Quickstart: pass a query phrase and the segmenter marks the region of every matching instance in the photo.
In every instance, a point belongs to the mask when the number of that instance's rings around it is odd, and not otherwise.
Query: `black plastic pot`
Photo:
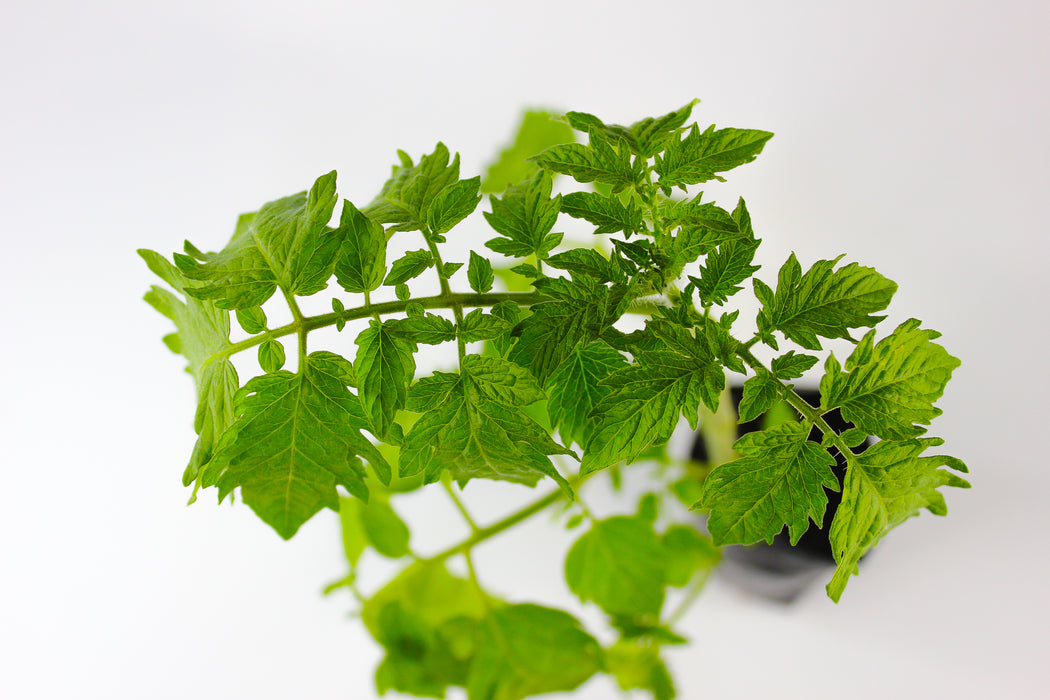
[[[761,543],[749,546],[732,545],[723,548],[722,575],[743,589],[768,599],[784,603],[792,602],[819,577],[829,574],[835,564],[828,534],[830,526],[841,500],[841,492],[826,491],[829,502],[820,528],[811,525],[796,545],[792,546],[786,529],[776,536],[772,544]],[[839,410],[835,409],[823,416],[830,426],[840,433],[854,426],[843,419]],[[707,461],[706,445],[698,432],[691,453],[692,460]],[[841,485],[845,472],[846,463],[844,458],[834,447],[829,450],[837,461],[833,469]],[[737,436],[762,429],[762,416],[737,426]],[[812,405],[819,405],[820,397],[818,390],[795,388],[796,393]],[[742,400],[742,387],[733,387],[731,391],[735,406]],[[814,427],[808,439],[820,443],[821,432]],[[854,451],[861,452],[871,444],[868,439]]]

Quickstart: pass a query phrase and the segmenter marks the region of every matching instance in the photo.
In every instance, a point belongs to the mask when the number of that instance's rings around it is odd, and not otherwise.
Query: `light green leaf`
[[[797,354],[792,350],[784,354],[773,359],[771,366],[771,370],[774,375],[780,379],[785,380],[799,378],[807,371],[817,363],[818,358],[810,355],[802,354]]]
[[[363,504],[359,499],[340,496],[339,501],[339,511],[344,552],[351,569],[355,567],[368,544],[368,539],[361,521],[360,509]]]
[[[666,582],[671,586],[682,587],[688,585],[697,571],[711,569],[721,560],[721,553],[709,537],[702,534],[693,527],[682,525],[672,525],[662,536],[661,541],[665,555]]]
[[[633,124],[630,128],[630,132],[634,137],[636,144],[635,152],[646,158],[650,158],[664,149],[669,141],[678,133],[690,116],[693,108],[700,101],[695,99],[681,108],[657,118],[645,118]]]
[[[625,206],[618,197],[589,192],[574,192],[563,196],[561,210],[573,217],[583,219],[596,226],[594,234],[604,234],[622,231],[628,236],[646,230],[641,210],[632,199]]]
[[[300,374],[281,371],[251,379],[237,395],[237,420],[227,431],[205,477],[205,485],[217,483],[221,499],[240,486],[242,500],[285,539],[291,538],[301,526],[323,507],[338,509],[337,484],[362,500],[366,500],[365,471],[356,455],[364,456],[373,465],[381,481],[389,483],[390,467],[372,444],[358,431],[367,426],[358,398],[347,389],[346,376],[350,370],[348,361],[332,353],[316,352],[308,356]]]
[[[593,601],[609,615],[658,617],[663,604],[666,569],[666,553],[651,523],[636,517],[618,516],[596,522],[570,549],[565,562],[565,577],[570,590],[584,602]]]
[[[578,343],[547,380],[548,407],[551,423],[556,427],[565,443],[575,442],[582,446],[586,445],[594,430],[594,424],[590,418],[593,409],[611,392],[611,388],[600,383],[613,373],[628,366],[626,359],[618,352],[602,341],[596,341],[588,344]]]
[[[392,176],[385,184],[380,193],[362,212],[372,220],[381,224],[390,224],[389,232],[422,230],[428,225],[428,212],[436,197],[446,188],[459,180],[459,154],[449,163],[450,153],[444,144],[438,143],[433,153],[423,156],[416,165],[406,153],[399,151],[400,165],[394,166]]]
[[[340,229],[345,233],[335,267],[335,272],[339,285],[348,292],[357,293],[369,292],[376,289],[382,284],[386,269],[386,235],[381,225],[370,220],[348,200],[344,200],[341,215]]]
[[[551,198],[552,182],[551,175],[539,169],[527,180],[508,189],[502,198],[492,197],[490,201],[492,212],[482,212],[489,224],[501,237],[487,241],[486,246],[496,252],[512,257],[526,257],[536,254],[544,248],[544,242],[556,222],[561,202],[561,195]]]
[[[699,278],[690,276],[689,280],[695,284],[701,302],[704,306],[725,304],[729,297],[742,289],[739,284],[752,276],[760,267],[751,263],[761,241],[755,240],[738,239],[723,243],[708,255]]]
[[[474,211],[481,199],[478,190],[480,186],[480,175],[466,180],[460,180],[447,186],[437,194],[429,206],[427,213],[427,220],[429,231],[433,234],[441,234],[447,232]]]
[[[494,277],[491,264],[489,260],[479,255],[475,252],[471,250],[468,269],[468,281],[470,286],[475,292],[482,293],[487,293],[493,288]]]
[[[685,138],[674,138],[669,141],[662,156],[657,158],[654,170],[659,176],[659,184],[665,188],[701,183],[713,179],[723,179],[717,174],[753,161],[773,134],[765,131],[730,128],[715,130],[714,124],[702,132],[695,123]]]
[[[369,542],[379,554],[389,558],[399,558],[409,554],[410,533],[408,527],[387,502],[380,498],[373,498],[367,503],[363,503],[358,506],[358,514],[365,534]]]
[[[829,536],[837,564],[834,576],[827,588],[829,596],[837,602],[843,593],[850,575],[856,573],[858,560],[889,531],[924,508],[937,515],[946,515],[946,507],[943,496],[937,489],[943,486],[969,487],[969,483],[952,473],[940,468],[945,466],[965,472],[966,466],[957,459],[943,455],[920,456],[927,448],[941,445],[943,441],[937,438],[897,441],[885,440],[878,442],[854,458],[847,472],[843,487],[843,498],[832,523]]]
[[[935,331],[920,328],[920,321],[911,318],[876,344],[873,331],[869,332],[856,347],[846,363],[846,372],[842,370],[832,354],[825,363],[825,375],[821,382],[822,411],[840,407],[844,418],[869,433],[885,439],[897,440],[917,437],[927,430],[916,423],[925,425],[942,412],[932,405],[942,394],[953,372],[961,363],[940,345],[932,341],[941,335]]]
[[[310,295],[324,289],[332,273],[344,234],[342,229],[330,229],[327,225],[336,204],[335,184],[336,172],[332,172],[317,179],[309,193],[304,192],[268,203],[253,215],[242,216],[232,239],[223,251],[215,254],[204,254],[187,247],[188,255],[175,254],[176,265],[187,277],[206,283],[188,292],[201,299],[211,299],[222,308],[234,309],[258,306],[267,300],[279,285],[287,293],[300,296]]]
[[[466,342],[493,339],[510,330],[512,326],[502,318],[489,314],[484,313],[481,309],[475,309],[466,315],[458,327],[458,335]]]
[[[600,670],[603,654],[599,643],[582,630],[578,621],[566,612],[531,604],[517,604],[495,609],[485,618],[467,685],[467,700],[521,700],[532,695],[575,689]]]
[[[239,387],[238,374],[228,358],[211,359],[229,347],[230,319],[228,311],[218,308],[213,304],[190,296],[185,290],[201,284],[184,276],[172,263],[156,252],[144,249],[137,251],[155,274],[185,296],[184,301],[168,290],[155,286],[145,295],[145,300],[159,312],[175,323],[177,335],[166,339],[170,347],[188,360],[187,369],[195,379],[197,402],[194,429],[198,437],[183,476],[184,485],[192,484],[211,459],[221,436],[234,419],[234,396]]]
[[[709,512],[708,527],[716,544],[752,544],[761,540],[770,542],[787,524],[792,544],[796,544],[812,520],[819,527],[823,521],[828,498],[824,489],[839,491],[839,483],[831,469],[836,461],[818,444],[807,440],[811,425],[797,422],[786,422],[765,430],[746,434],[734,444],[734,449],[743,457],[715,468],[706,479],[700,507]]]
[[[259,346],[258,353],[258,359],[260,366],[265,372],[270,373],[276,372],[282,368],[286,360],[284,347],[281,343],[275,340],[269,340]]]
[[[264,332],[266,329],[267,320],[264,312],[262,308],[258,307],[249,307],[242,309],[236,309],[236,316],[238,323],[246,333],[253,335]]]
[[[615,678],[621,690],[643,689],[651,692],[654,700],[674,700],[677,696],[672,679],[659,654],[659,647],[647,643],[621,640],[606,650],[605,661],[606,670]]]
[[[840,258],[818,261],[803,275],[796,257],[792,254],[780,269],[776,293],[771,299],[765,290],[759,295],[764,305],[757,318],[759,331],[767,336],[777,329],[788,339],[808,349],[817,350],[822,348],[817,337],[851,339],[849,332],[851,328],[872,327],[885,317],[870,315],[886,308],[898,286],[872,269],[854,263],[832,270]]]
[[[599,424],[586,448],[581,468],[583,474],[603,469],[621,461],[632,461],[650,445],[666,442],[683,415],[696,430],[700,401],[715,411],[724,382],[724,373],[707,342],[690,335],[683,329],[659,322],[650,322],[649,329],[659,329],[662,335],[659,349],[639,351],[636,364],[616,372],[601,382],[611,391],[595,408],[593,413]]]
[[[393,286],[402,284],[418,276],[431,267],[435,265],[435,261],[431,253],[424,249],[420,249],[406,252],[404,256],[394,262],[388,275],[382,285]]]
[[[549,113],[540,111],[527,111],[524,115],[513,144],[502,152],[498,160],[489,166],[481,186],[481,193],[501,193],[510,185],[523,181],[537,169],[536,165],[527,159],[554,145],[573,142],[575,138],[571,128],[564,123],[553,119]]]
[[[416,349],[415,344],[390,331],[402,321],[381,323],[374,320],[356,339],[358,349],[354,363],[354,368],[361,404],[375,434],[381,437],[386,435],[392,424],[397,410],[405,407],[408,387],[415,371],[414,353]]]

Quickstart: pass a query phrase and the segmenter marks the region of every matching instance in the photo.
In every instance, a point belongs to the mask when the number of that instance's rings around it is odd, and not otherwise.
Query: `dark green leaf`
[[[822,411],[840,407],[844,418],[871,434],[895,440],[917,437],[926,431],[916,423],[925,425],[942,412],[932,405],[941,395],[959,361],[933,340],[941,335],[935,331],[921,329],[919,320],[912,319],[902,324],[890,335],[874,344],[874,331],[869,332],[856,347],[846,363],[846,372],[842,370],[832,354],[825,363],[825,375],[821,382]]]
[[[701,276],[697,278],[690,275],[689,280],[694,283],[702,303],[706,306],[713,304],[722,305],[734,294],[742,289],[739,284],[752,276],[760,267],[751,264],[760,241],[741,239],[723,243],[707,256],[706,263],[701,269]]]
[[[444,403],[450,392],[455,389],[460,380],[460,375],[456,373],[435,372],[433,375],[421,378],[410,387],[405,408],[411,412],[422,413],[430,410]]]
[[[596,522],[571,548],[566,559],[565,576],[569,589],[584,602],[593,601],[608,614],[630,616],[644,615],[657,617],[663,604],[666,569],[666,553],[651,523],[636,517],[619,516]]]
[[[551,375],[546,384],[549,397],[548,409],[551,422],[558,430],[565,443],[575,442],[582,446],[587,444],[594,429],[590,416],[595,406],[610,393],[611,389],[600,383],[614,372],[629,366],[623,356],[604,342],[596,341],[588,344],[578,343]]]
[[[456,329],[454,324],[446,318],[430,313],[420,316],[411,316],[405,319],[389,321],[385,322],[391,334],[405,339],[414,343],[430,344],[434,345],[456,339]]]
[[[380,286],[386,273],[386,235],[381,225],[370,220],[348,200],[344,200],[340,224],[344,236],[335,267],[335,272],[339,285],[348,292],[357,293],[370,292]]]
[[[368,493],[364,481],[365,471],[356,455],[367,457],[384,483],[389,483],[390,467],[372,444],[358,431],[367,426],[359,401],[347,388],[348,361],[332,353],[316,352],[309,355],[299,374],[282,371],[254,378],[237,394],[237,420],[228,430],[206,475],[206,485],[217,482],[221,499],[240,486],[242,500],[287,540],[322,507],[338,509],[337,484],[364,500]]]
[[[409,251],[401,258],[394,262],[383,284],[387,286],[392,286],[402,284],[416,277],[435,264],[434,258],[428,250],[422,249]]]
[[[599,643],[581,629],[578,621],[566,612],[531,604],[519,604],[496,608],[484,620],[467,686],[467,700],[520,700],[536,694],[574,690],[601,669],[603,653]]]
[[[830,529],[831,545],[838,565],[833,578],[827,588],[829,596],[837,602],[842,595],[850,575],[856,572],[859,559],[889,531],[925,508],[936,515],[946,515],[946,506],[943,496],[937,489],[943,486],[969,487],[968,482],[948,471],[938,468],[945,466],[965,472],[966,468],[959,460],[946,456],[920,456],[928,447],[941,445],[943,441],[937,438],[898,441],[882,440],[855,457],[847,473],[843,487],[843,497]]]
[[[381,437],[386,435],[392,424],[397,410],[405,407],[408,388],[415,370],[414,356],[415,344],[391,331],[404,321],[379,322],[372,320],[370,326],[355,339],[358,349],[354,363],[354,368],[361,404],[375,434]]]
[[[821,346],[817,337],[850,339],[849,328],[872,327],[885,317],[869,315],[886,308],[898,286],[871,268],[862,267],[853,262],[833,271],[838,259],[817,261],[804,275],[793,253],[780,269],[775,296],[769,299],[768,288],[760,293],[756,283],[756,293],[764,303],[757,319],[759,331],[768,336],[777,329],[787,338],[808,349],[819,350]]]
[[[674,138],[669,141],[662,157],[658,157],[654,169],[660,177],[658,182],[665,187],[681,186],[700,183],[713,179],[722,179],[717,174],[750,162],[756,158],[773,134],[765,131],[730,128],[715,130],[713,125],[701,132],[695,124],[684,138]]]
[[[733,447],[743,457],[715,468],[705,481],[701,508],[710,512],[708,528],[717,544],[752,544],[761,540],[769,542],[787,525],[793,545],[808,528],[810,519],[819,527],[823,521],[828,498],[824,489],[839,491],[839,483],[831,469],[836,461],[818,444],[807,440],[811,426],[798,422],[786,422],[769,429],[745,434]]]
[[[466,315],[458,329],[459,337],[468,342],[493,339],[510,330],[512,326],[506,321],[500,317],[485,313],[480,309],[475,309]]]
[[[475,292],[482,293],[486,293],[492,290],[494,279],[491,263],[485,258],[479,255],[475,252],[471,250],[468,269],[468,281],[471,287]]]
[[[621,282],[626,281],[623,272],[619,266],[606,258],[596,250],[588,248],[576,248],[548,257],[547,263],[552,267],[569,271],[574,278],[584,274],[594,278],[600,282]]]
[[[628,236],[645,230],[642,212],[632,199],[625,206],[618,197],[588,192],[574,192],[564,196],[560,209],[572,217],[584,219],[596,226],[595,234],[613,233],[623,231]]]

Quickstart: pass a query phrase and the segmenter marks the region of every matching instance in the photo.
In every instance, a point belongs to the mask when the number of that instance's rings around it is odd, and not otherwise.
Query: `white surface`
[[[1050,686],[1045,538],[1050,525],[1046,456],[1048,249],[1045,199],[1050,180],[1048,10],[1041,2],[682,3],[626,3],[502,3],[10,2],[0,9],[0,166],[3,401],[0,405],[4,505],[0,512],[0,696],[7,698],[370,698],[377,652],[340,597],[321,599],[319,587],[342,574],[334,516],[317,518],[285,544],[242,507],[186,506],[179,479],[191,443],[192,384],[158,340],[170,326],[139,299],[152,280],[134,248],[178,249],[185,237],[212,249],[224,243],[239,212],[305,187],[322,171],[340,169],[340,193],[358,202],[372,198],[400,147],[418,155],[440,138],[463,154],[464,173],[477,172],[529,104],[590,111],[613,121],[629,121],[700,98],[699,121],[776,131],[763,156],[713,192],[727,205],[744,193],[761,238],[765,280],[793,248],[804,264],[845,251],[900,283],[891,321],[920,316],[962,360],[932,431],[971,466],[973,490],[950,492],[947,520],[925,515],[891,536],[835,607],[817,589],[790,609],[770,608],[716,582],[683,625],[695,644],[670,656],[683,697],[1045,697]],[[570,604],[557,575],[564,544],[540,524],[479,552],[484,577],[513,596]],[[417,530],[439,530],[450,513],[435,506],[416,517]],[[607,698],[614,692],[604,680],[590,684],[578,698]]]

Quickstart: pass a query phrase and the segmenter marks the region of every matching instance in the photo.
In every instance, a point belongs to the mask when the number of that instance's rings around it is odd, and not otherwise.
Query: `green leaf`
[[[404,256],[394,262],[388,275],[383,283],[386,286],[393,286],[402,284],[420,275],[427,269],[435,265],[435,261],[429,250],[421,249],[406,252]]]
[[[681,108],[657,118],[646,118],[637,122],[630,127],[630,131],[634,138],[637,145],[634,152],[646,158],[650,158],[663,150],[671,139],[676,136],[691,114],[693,107],[700,101],[695,99]]]
[[[759,331],[770,337],[773,330],[779,330],[786,338],[808,349],[819,350],[821,346],[817,337],[851,339],[849,328],[872,327],[886,317],[869,315],[886,308],[898,286],[872,269],[854,263],[832,270],[840,258],[818,261],[803,275],[796,257],[792,254],[780,270],[775,295],[769,298],[768,287],[760,293],[756,280],[756,293],[764,304],[757,318]]]
[[[616,643],[606,651],[605,660],[606,669],[615,679],[622,690],[640,689],[649,691],[655,700],[674,700],[677,696],[672,679],[659,654],[659,648],[650,644],[621,640]]]
[[[846,363],[846,372],[842,370],[832,354],[825,363],[825,375],[821,382],[822,411],[840,407],[844,418],[870,434],[886,439],[897,440],[917,437],[927,430],[915,423],[926,425],[942,412],[932,405],[942,394],[953,372],[961,363],[940,345],[932,341],[941,335],[935,331],[921,329],[919,320],[909,319],[876,344],[873,331],[869,332],[856,347]]]
[[[552,184],[551,176],[543,171],[536,171],[529,179],[508,189],[502,198],[493,197],[489,200],[493,211],[483,213],[490,226],[503,237],[489,240],[485,245],[493,251],[512,257],[526,257],[536,254],[543,249],[545,240],[556,222],[561,202],[561,195],[551,198]]]
[[[572,616],[562,611],[531,604],[518,604],[494,609],[484,621],[467,685],[467,700],[522,700],[531,695],[575,689],[600,670],[603,654],[599,643],[581,629],[579,622]]]
[[[839,483],[831,469],[836,461],[818,444],[807,440],[811,426],[797,422],[786,422],[769,429],[746,434],[734,444],[734,449],[743,457],[715,468],[706,479],[700,508],[710,512],[708,527],[716,544],[752,544],[761,540],[770,542],[787,524],[792,544],[796,543],[808,527],[810,518],[819,527],[823,521],[828,499],[824,489],[839,491]]]
[[[552,425],[558,428],[561,437],[565,443],[575,442],[582,446],[587,444],[595,427],[589,416],[593,410],[612,390],[601,382],[613,373],[629,365],[621,354],[602,341],[587,343],[578,343],[551,375],[546,384],[549,398],[548,409]]]
[[[266,329],[267,320],[264,312],[262,308],[258,307],[249,307],[242,309],[237,309],[235,313],[238,323],[246,333],[253,335],[264,332]]]
[[[943,486],[969,487],[969,483],[952,473],[939,468],[946,466],[965,472],[966,466],[957,459],[943,455],[920,456],[925,449],[943,444],[939,437],[898,441],[882,440],[853,458],[843,485],[843,498],[832,523],[829,536],[837,565],[835,573],[827,588],[829,596],[838,603],[851,574],[856,573],[858,560],[889,531],[924,508],[937,515],[946,515],[946,507],[943,496],[937,489]]]
[[[381,323],[372,319],[368,328],[356,338],[358,349],[354,363],[354,369],[361,403],[375,434],[381,437],[386,435],[392,424],[397,410],[405,407],[408,387],[415,371],[414,354],[416,348],[414,343],[392,332],[402,321]]]
[[[482,621],[490,604],[471,581],[450,575],[443,564],[421,562],[410,566],[367,601],[361,611],[362,620],[371,634],[385,649],[386,655],[375,676],[380,694],[389,690],[443,698],[449,685],[466,686]]]
[[[780,395],[780,385],[776,378],[770,374],[763,371],[747,380],[744,385],[742,398],[738,408],[740,422],[748,422],[757,418],[769,410]]]
[[[406,409],[413,412],[422,413],[437,407],[445,401],[448,396],[457,386],[460,381],[460,375],[456,373],[434,372],[433,375],[421,378],[410,387],[406,403]]]
[[[422,157],[419,164],[414,164],[408,155],[399,151],[401,165],[394,166],[392,176],[385,184],[380,193],[362,212],[372,220],[381,224],[390,224],[389,232],[421,230],[427,227],[430,207],[440,193],[447,187],[459,181],[459,154],[449,163],[450,153],[444,144],[438,143],[433,153]]]
[[[574,192],[563,196],[561,210],[573,217],[583,219],[596,226],[595,234],[604,234],[622,231],[628,236],[646,230],[641,210],[632,199],[625,206],[618,197],[589,192]]]
[[[596,522],[570,549],[565,562],[565,577],[570,590],[584,602],[593,601],[609,615],[658,617],[663,604],[666,569],[666,553],[651,523],[636,517],[618,516]]]
[[[527,111],[524,115],[513,144],[502,152],[498,160],[489,166],[481,186],[481,193],[501,193],[509,186],[526,179],[537,169],[536,165],[527,159],[554,145],[573,142],[575,138],[571,128],[564,123],[552,119],[550,113],[539,111]]]
[[[609,260],[596,250],[588,248],[575,248],[552,256],[547,259],[548,264],[552,267],[569,271],[574,278],[585,275],[595,278],[599,282],[623,282],[627,280],[621,268],[615,263]]]
[[[739,284],[752,276],[761,267],[750,264],[761,241],[735,240],[723,243],[708,255],[699,278],[690,276],[689,280],[694,283],[703,305],[722,305],[734,294],[742,289]]]
[[[709,537],[703,535],[693,527],[682,525],[672,525],[662,536],[661,541],[665,556],[666,580],[669,585],[679,587],[687,586],[697,571],[711,569],[721,560],[721,553]]]
[[[368,539],[362,523],[359,511],[363,503],[355,498],[339,497],[339,510],[343,545],[346,558],[352,569],[355,567],[368,544]]]
[[[432,234],[441,234],[448,231],[474,211],[481,199],[478,190],[482,179],[478,176],[465,180],[459,180],[440,191],[430,204],[427,213],[428,228]]]
[[[381,225],[372,221],[355,207],[349,200],[344,200],[340,224],[340,228],[345,234],[335,266],[335,272],[339,285],[348,292],[357,293],[369,292],[376,289],[382,284],[386,269],[386,235]]]
[[[414,343],[420,343],[435,345],[456,339],[456,327],[451,321],[443,317],[430,313],[420,316],[411,316],[405,319],[387,321],[388,332],[393,335],[407,340]]]
[[[215,254],[203,254],[189,247],[186,255],[175,255],[175,262],[185,276],[206,283],[187,292],[198,298],[212,300],[221,308],[234,309],[258,306],[267,300],[279,285],[287,293],[299,296],[309,295],[324,289],[332,273],[344,234],[342,228],[330,229],[327,225],[336,204],[335,183],[337,174],[333,171],[317,179],[311,190],[268,203],[253,215],[242,215],[232,239],[223,251]]]
[[[667,143],[665,153],[657,158],[654,170],[659,176],[659,184],[666,188],[700,183],[713,179],[723,180],[717,174],[753,161],[773,134],[765,131],[730,128],[715,130],[714,124],[702,132],[695,123],[685,138],[674,138]]]
[[[258,353],[258,360],[261,368],[267,373],[273,373],[281,369],[286,361],[285,350],[282,344],[275,340],[269,340],[259,346]]]
[[[220,438],[234,419],[234,396],[239,387],[239,379],[235,368],[228,358],[212,359],[229,347],[230,319],[228,311],[218,308],[214,304],[192,297],[186,291],[201,284],[187,278],[172,263],[156,252],[144,249],[137,251],[152,271],[186,298],[181,300],[169,290],[153,286],[144,299],[159,312],[175,323],[177,334],[174,338],[168,337],[169,347],[186,358],[188,362],[187,369],[195,379],[197,406],[194,422],[194,430],[198,437],[183,476],[184,486],[192,483],[212,458]]]
[[[510,406],[525,406],[547,398],[527,369],[501,358],[468,354],[461,363],[464,376],[468,377],[478,389],[481,395],[500,403]]]
[[[494,339],[512,328],[511,324],[499,317],[491,314],[486,314],[480,309],[475,309],[466,315],[458,328],[459,337],[468,342]]]
[[[612,185],[615,190],[630,187],[641,181],[641,170],[637,163],[633,163],[628,148],[617,149],[603,138],[596,137],[596,133],[592,132],[589,144],[565,144],[552,147],[531,159],[544,169],[568,175],[582,183],[597,182]]]
[[[615,372],[602,382],[611,392],[598,403],[593,412],[599,424],[587,446],[580,472],[584,474],[605,468],[621,461],[632,461],[650,445],[666,443],[683,414],[695,431],[701,400],[713,411],[717,409],[718,397],[724,385],[724,372],[707,343],[690,335],[683,329],[659,322],[650,322],[650,328],[659,330],[662,337],[659,349],[639,351],[636,364]]]
[[[372,444],[358,430],[368,427],[357,397],[347,389],[346,376],[352,370],[346,360],[329,352],[315,352],[308,356],[300,374],[281,371],[251,379],[237,396],[237,419],[224,436],[204,483],[218,483],[221,499],[240,486],[242,500],[283,538],[288,539],[323,506],[338,510],[337,484],[363,500],[367,498],[365,471],[357,456],[364,456],[374,466],[381,481],[389,483],[390,467]]]
[[[584,112],[572,111],[566,114],[564,118],[572,128],[590,135],[596,134],[608,141],[625,145],[633,152],[637,152],[638,146],[636,139],[630,128],[615,124],[607,124],[595,115]]]
[[[773,359],[771,366],[772,373],[778,378],[784,380],[799,378],[807,371],[817,363],[818,358],[810,355],[800,354],[796,354],[793,350]]]
[[[485,396],[493,389],[479,387],[475,381],[461,381],[450,388],[442,403],[424,413],[407,434],[400,454],[400,472],[403,477],[425,473],[428,484],[437,481],[445,468],[461,485],[472,478],[489,478],[533,485],[544,475],[550,476],[571,495],[571,489],[546,455],[573,453],[552,441],[547,431],[524,413],[518,406],[509,406]]]
[[[363,503],[358,506],[358,514],[365,534],[369,542],[379,554],[389,558],[399,558],[407,555],[410,551],[409,547],[410,533],[408,527],[387,502],[379,498],[372,498],[367,504]]]
[[[482,293],[487,293],[493,288],[494,277],[491,263],[485,258],[479,255],[475,252],[471,250],[468,269],[468,281],[470,286],[475,292]]]

